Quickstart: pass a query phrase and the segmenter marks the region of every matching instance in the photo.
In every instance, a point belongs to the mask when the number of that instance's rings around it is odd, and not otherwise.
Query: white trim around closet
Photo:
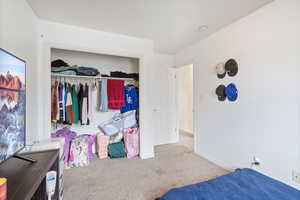
[[[111,49],[91,48],[77,46],[66,44],[49,43],[44,42],[43,49],[40,51],[42,55],[40,55],[41,60],[39,60],[40,70],[41,77],[36,77],[42,79],[39,81],[43,83],[40,88],[43,100],[39,102],[43,102],[43,110],[39,111],[41,115],[38,116],[44,116],[43,123],[43,131],[39,136],[39,140],[48,139],[50,138],[51,126],[51,65],[51,49],[59,49],[91,53],[107,55],[116,56],[126,57],[139,59],[139,79],[140,95],[139,99],[140,103],[140,127],[141,131],[140,146],[140,157],[143,159],[151,158],[154,157],[154,152],[153,145],[153,141],[149,141],[149,136],[145,136],[143,130],[145,130],[145,123],[144,117],[146,112],[145,99],[145,68],[145,64],[146,60],[144,55],[136,54],[131,52],[121,51],[116,51]]]

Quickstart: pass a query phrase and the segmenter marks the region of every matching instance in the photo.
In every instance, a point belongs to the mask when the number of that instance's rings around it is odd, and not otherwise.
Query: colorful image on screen
[[[0,49],[0,164],[20,150],[25,146],[25,124],[26,102],[25,77],[25,71],[26,63],[5,51]]]

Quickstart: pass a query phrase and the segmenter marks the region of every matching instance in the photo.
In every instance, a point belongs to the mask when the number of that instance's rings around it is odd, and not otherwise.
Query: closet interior
[[[62,137],[65,139],[64,152],[64,163],[66,168],[86,166],[93,159],[133,158],[139,156],[139,139],[140,135],[139,122],[139,59],[124,57],[91,53],[59,49],[51,49],[51,126],[51,138]]]

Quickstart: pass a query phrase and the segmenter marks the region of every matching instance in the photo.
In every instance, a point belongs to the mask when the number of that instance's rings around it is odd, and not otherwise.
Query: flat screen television
[[[26,89],[25,85],[26,81],[26,62],[10,53],[0,48],[0,164],[9,158],[14,155],[25,147],[26,135]]]

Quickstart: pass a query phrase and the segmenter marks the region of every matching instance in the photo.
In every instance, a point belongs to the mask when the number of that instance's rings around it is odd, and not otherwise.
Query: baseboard
[[[237,167],[238,169],[238,167],[231,165],[222,160],[214,158],[214,157],[206,153],[200,152],[202,153],[198,152],[195,152],[196,154],[209,161],[222,168],[226,170],[231,171],[235,170]]]
[[[155,142],[154,146],[163,145],[170,144],[174,144],[179,142],[179,137],[173,137],[173,139],[156,141],[156,144]]]
[[[139,157],[142,159],[147,159],[154,158],[155,157],[154,152],[154,145],[152,149],[150,150],[152,151],[145,151],[147,152],[143,151],[140,151],[140,153]]]
[[[180,131],[190,135],[194,135],[193,132],[194,131],[182,129],[180,127],[179,131],[180,133]]]
[[[154,145],[155,146],[163,145],[170,144],[174,144],[179,142],[179,140],[171,140],[169,141],[165,142],[167,141],[161,142],[159,142]]]
[[[152,154],[142,154],[141,152],[140,157],[142,159],[147,159],[154,158],[154,153]]]

